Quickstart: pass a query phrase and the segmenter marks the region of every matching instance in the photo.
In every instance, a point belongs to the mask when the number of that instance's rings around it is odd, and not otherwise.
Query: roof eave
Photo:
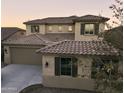
[[[29,25],[44,25],[42,24],[49,25],[56,25],[61,24],[59,25],[64,24],[68,24],[66,25],[71,24],[71,25],[75,23],[74,22],[72,23],[29,23],[27,22],[22,24]]]
[[[19,46],[17,45],[24,46],[22,45],[27,46],[31,46],[29,45],[34,46],[46,46],[48,44],[14,44],[10,43],[12,44],[6,43],[3,42],[2,44],[5,45],[15,45]]]
[[[39,54],[51,54],[64,55],[76,55],[89,56],[121,56],[118,54],[79,54],[67,53],[53,53],[41,52],[40,48],[39,50],[36,50],[36,53]]]

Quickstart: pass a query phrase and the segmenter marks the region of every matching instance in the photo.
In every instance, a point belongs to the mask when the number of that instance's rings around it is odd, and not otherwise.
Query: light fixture
[[[45,67],[49,67],[47,66],[49,65],[47,61],[45,64]]]
[[[4,50],[5,54],[8,54],[8,52],[6,48]]]

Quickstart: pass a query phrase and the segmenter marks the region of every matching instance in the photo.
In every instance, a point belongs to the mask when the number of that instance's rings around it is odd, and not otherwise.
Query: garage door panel
[[[10,51],[11,55],[11,62],[14,64],[42,64],[42,59],[41,55],[37,54],[36,54],[35,50],[36,52],[37,48],[36,49],[34,48],[12,48],[10,49],[11,53]]]

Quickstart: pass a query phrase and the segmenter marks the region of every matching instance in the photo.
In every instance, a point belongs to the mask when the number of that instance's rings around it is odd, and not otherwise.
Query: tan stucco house
[[[87,15],[79,17],[78,16],[60,17],[50,17],[42,19],[38,19],[25,22],[24,23],[26,26],[26,36],[22,38],[16,39],[12,41],[7,41],[3,42],[4,46],[4,50],[6,50],[4,54],[5,63],[10,64],[41,64],[42,62],[42,58],[38,55],[35,52],[35,50],[48,45],[52,43],[60,41],[65,40],[89,40],[97,40],[98,35],[99,33],[104,31],[105,23],[105,22],[110,19],[108,18],[98,16],[90,15]],[[51,43],[49,43],[50,41]]]
[[[93,78],[92,80],[92,66],[93,62],[97,59],[104,60],[104,59],[111,60],[111,56],[113,58],[119,56],[118,49],[114,48],[111,44],[104,41],[99,36],[100,33],[104,32],[105,28],[105,22],[109,20],[109,18],[99,16],[91,15],[84,15],[86,16],[82,16],[56,17],[50,17],[42,19],[38,19],[25,22],[24,23],[26,26],[26,36],[17,40],[9,41],[4,42],[4,47],[7,51],[7,53],[5,53],[5,63],[10,64],[38,64],[36,65],[42,64],[43,80],[43,85],[46,86],[51,87],[70,88],[79,89],[90,90],[94,90],[94,85],[95,83]]]

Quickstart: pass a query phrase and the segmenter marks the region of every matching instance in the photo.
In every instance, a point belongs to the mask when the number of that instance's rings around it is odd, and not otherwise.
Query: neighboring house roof
[[[70,40],[74,40],[74,34],[59,34],[55,33],[57,34],[44,34],[46,35],[38,34],[34,34],[26,36],[22,38],[16,39],[18,40],[7,41],[3,42],[3,44],[14,45],[48,45],[58,41],[61,41],[66,39]]]
[[[108,18],[98,16],[90,15],[84,15],[86,16],[82,16],[80,17],[76,16],[62,17],[50,17],[42,19],[38,19],[25,22],[23,23],[26,24],[73,24],[75,20],[76,21],[90,21],[88,20],[95,21],[107,21],[110,19]]]
[[[26,30],[16,27],[2,27],[1,30],[1,39],[2,41],[8,38],[12,35],[16,33],[17,32],[21,31],[25,31]]]
[[[105,56],[110,55],[119,55],[118,50],[111,45],[110,46],[107,42],[103,41],[105,42],[101,41],[78,41],[68,40],[64,40],[66,41],[59,42],[59,43],[48,46],[45,47],[38,50],[37,49],[37,53],[50,54],[64,54],[79,55],[107,55]]]
[[[117,27],[116,27],[112,29],[105,31],[104,40],[105,40],[112,43],[114,46],[122,50],[123,48],[123,26],[119,26]]]

